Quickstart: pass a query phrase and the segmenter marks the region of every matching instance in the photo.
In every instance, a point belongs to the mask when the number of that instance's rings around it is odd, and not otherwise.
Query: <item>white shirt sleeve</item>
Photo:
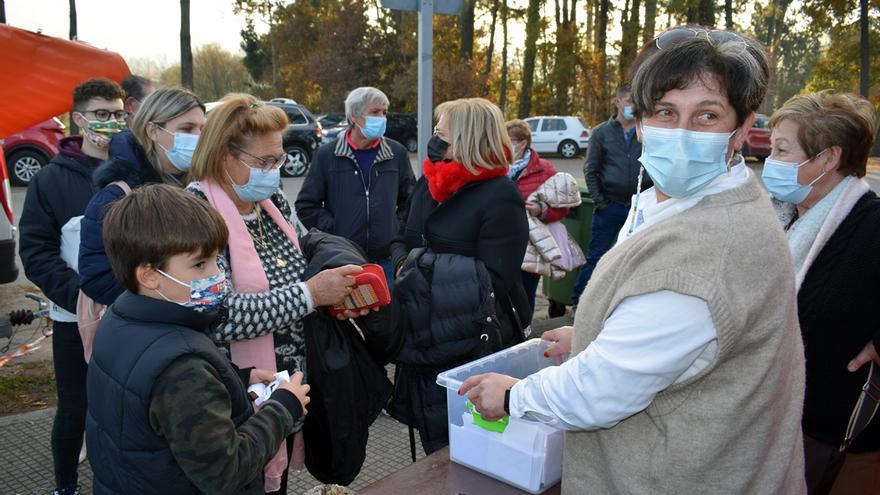
[[[547,368],[520,381],[511,390],[509,407],[511,416],[534,420],[565,430],[592,430],[612,427],[620,421],[648,407],[655,395],[676,382],[692,376],[712,363],[717,353],[717,334],[707,303],[699,298],[666,290],[625,298],[607,320],[598,337],[583,351],[559,366]]]

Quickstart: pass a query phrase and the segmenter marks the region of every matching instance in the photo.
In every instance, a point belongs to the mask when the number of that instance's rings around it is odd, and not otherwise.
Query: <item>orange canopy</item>
[[[54,116],[64,114],[72,109],[72,90],[80,83],[91,78],[105,77],[119,82],[130,73],[127,65],[119,54],[107,50],[99,49],[84,43],[46,36],[6,25],[0,24],[0,137],[8,136],[28,128]]]

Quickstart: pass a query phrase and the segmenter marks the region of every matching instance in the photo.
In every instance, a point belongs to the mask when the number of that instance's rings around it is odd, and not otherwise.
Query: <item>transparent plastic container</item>
[[[562,461],[564,442],[563,431],[536,422],[508,417],[502,432],[492,431],[502,427],[486,428],[478,416],[469,411],[466,396],[460,396],[456,393],[464,381],[471,376],[491,372],[508,375],[521,379],[544,368],[561,364],[561,358],[544,358],[544,353],[551,343],[539,339],[534,339],[439,374],[436,382],[447,389],[447,400],[450,446],[450,458],[454,461],[533,494],[541,493],[560,481],[562,473]]]

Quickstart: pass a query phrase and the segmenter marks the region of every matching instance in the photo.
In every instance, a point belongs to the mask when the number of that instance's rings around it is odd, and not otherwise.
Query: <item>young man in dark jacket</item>
[[[93,79],[80,84],[73,91],[74,121],[83,131],[83,135],[64,138],[61,142],[59,154],[37,174],[29,185],[19,225],[21,236],[19,242],[20,255],[27,278],[39,287],[50,301],[53,332],[52,344],[58,402],[51,438],[56,488],[55,493],[66,494],[77,493],[77,464],[83,440],[86,408],[85,394],[86,370],[83,347],[76,322],[76,309],[79,286],[76,263],[78,244],[78,221],[95,190],[92,180],[92,173],[108,155],[110,137],[124,128],[123,91],[117,83],[106,79]]]
[[[363,248],[371,262],[381,264],[390,285],[393,281],[390,258],[390,243],[393,237],[399,235],[408,215],[410,198],[415,182],[407,150],[399,142],[383,137],[389,100],[384,93],[373,87],[362,87],[354,90],[346,97],[345,106],[349,129],[334,141],[324,145],[319,149],[295,203],[298,218],[308,228],[315,228],[352,240]]]
[[[103,229],[108,258],[126,291],[115,301],[101,321],[89,365],[87,436],[96,494],[161,493],[264,494],[263,469],[304,416],[309,386],[301,384],[302,373],[296,372],[288,381],[279,384],[256,414],[245,387],[274,380],[272,370],[236,369],[207,336],[219,315],[218,310],[229,288],[225,276],[217,264],[218,252],[229,244],[225,220],[206,202],[167,184],[141,187],[112,206],[106,216]]]
[[[591,240],[586,257],[586,264],[581,268],[574,286],[572,298],[576,306],[599,260],[615,243],[618,235],[626,220],[632,197],[636,192],[640,167],[641,144],[636,137],[635,121],[630,86],[625,84],[618,87],[614,103],[617,111],[615,116],[595,128],[591,134],[584,170],[586,180],[594,205]],[[642,190],[648,188],[653,184],[647,174],[643,174]]]

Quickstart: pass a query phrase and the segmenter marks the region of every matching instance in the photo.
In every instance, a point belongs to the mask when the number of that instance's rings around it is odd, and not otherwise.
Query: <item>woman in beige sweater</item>
[[[656,186],[634,196],[630,213],[616,244],[598,265],[575,315],[575,325],[546,333],[545,337],[558,342],[548,353],[572,352],[570,360],[521,380],[494,374],[472,377],[461,387],[485,417],[513,416],[542,422],[567,430],[562,493],[803,493],[803,449],[800,420],[804,394],[804,357],[798,328],[792,259],[767,195],[738,153],[766,91],[769,69],[766,53],[756,42],[730,31],[711,31],[686,27],[664,32],[644,48],[633,71],[633,96],[643,150],[640,161]]]

